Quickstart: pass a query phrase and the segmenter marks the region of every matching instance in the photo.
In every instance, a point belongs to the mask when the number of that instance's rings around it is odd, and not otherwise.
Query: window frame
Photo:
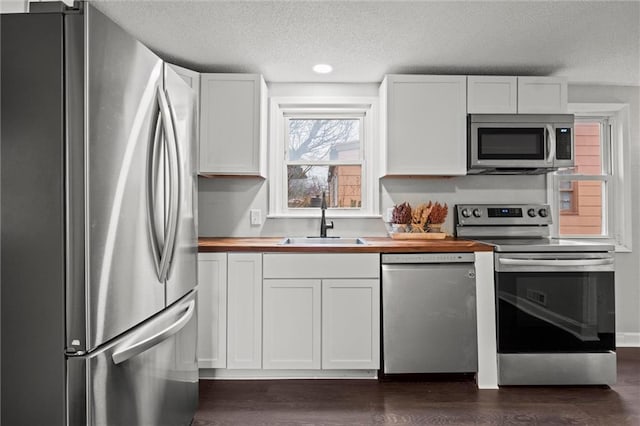
[[[270,99],[269,165],[269,218],[315,218],[319,215],[317,207],[288,208],[287,165],[302,164],[326,165],[361,164],[361,207],[327,208],[326,217],[337,218],[341,217],[379,218],[379,183],[376,172],[378,165],[376,152],[378,136],[375,124],[378,116],[377,109],[377,98],[369,97],[312,97],[274,97]],[[362,139],[360,149],[360,163],[353,161],[288,161],[288,120],[296,118],[360,119],[360,134]]]
[[[577,121],[582,118],[592,120],[606,120],[608,124],[608,131],[603,132],[602,157],[602,167],[603,173],[599,175],[563,175],[557,172],[550,174],[547,181],[549,202],[555,219],[552,225],[552,237],[601,241],[606,240],[616,245],[616,251],[623,252],[631,251],[631,230],[630,189],[629,134],[629,104],[608,104],[570,103],[569,112],[576,115]],[[602,235],[582,235],[561,234],[559,229],[560,207],[560,181],[602,181],[604,186],[603,192]]]

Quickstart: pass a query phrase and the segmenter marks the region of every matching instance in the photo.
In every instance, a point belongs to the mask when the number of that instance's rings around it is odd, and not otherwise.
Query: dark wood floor
[[[381,382],[370,380],[204,381],[200,381],[200,405],[193,426],[216,425],[358,425],[391,424],[464,425],[509,425],[516,424],[539,425],[640,425],[640,348],[620,348],[618,352],[618,383],[611,387],[510,387],[497,390],[478,390],[473,382]]]

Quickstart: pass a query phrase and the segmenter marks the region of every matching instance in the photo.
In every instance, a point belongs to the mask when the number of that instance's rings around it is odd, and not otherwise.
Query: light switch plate
[[[260,209],[251,209],[250,212],[250,221],[251,225],[261,225],[262,223],[262,214]]]

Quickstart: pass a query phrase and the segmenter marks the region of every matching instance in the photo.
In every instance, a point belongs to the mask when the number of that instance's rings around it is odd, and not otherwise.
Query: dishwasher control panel
[[[408,254],[382,254],[382,264],[408,264],[431,263],[472,263],[475,261],[475,257],[474,253],[412,253]]]

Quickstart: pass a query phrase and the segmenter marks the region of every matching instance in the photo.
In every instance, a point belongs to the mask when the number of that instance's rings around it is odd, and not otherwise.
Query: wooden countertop
[[[428,252],[461,252],[494,251],[492,246],[473,241],[458,239],[452,237],[441,240],[396,240],[386,237],[363,237],[368,244],[364,245],[335,246],[329,245],[308,246],[296,245],[284,246],[278,244],[284,237],[274,238],[268,237],[258,238],[199,237],[199,252],[284,252],[317,253],[335,252],[344,253],[405,253]]]

